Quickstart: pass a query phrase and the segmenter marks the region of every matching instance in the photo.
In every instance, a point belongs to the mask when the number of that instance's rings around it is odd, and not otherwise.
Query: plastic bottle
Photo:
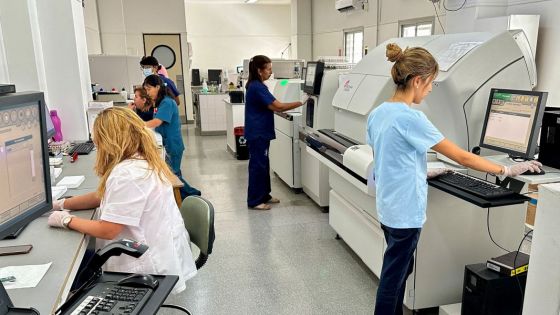
[[[120,93],[122,97],[123,97],[125,101],[128,99],[128,94],[125,88],[123,87]]]
[[[61,129],[61,121],[57,114],[57,111],[55,110],[51,110],[50,113],[51,119],[53,123],[55,130],[55,134],[53,137],[54,141],[58,142],[63,140],[63,137]]]
[[[203,82],[202,87],[202,92],[204,93],[208,93],[208,86],[206,80],[206,78]]]

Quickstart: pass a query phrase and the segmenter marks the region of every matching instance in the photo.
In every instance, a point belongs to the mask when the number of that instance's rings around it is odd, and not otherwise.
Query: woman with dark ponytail
[[[427,172],[427,151],[431,149],[448,157],[461,165],[480,171],[507,176],[516,176],[530,169],[538,169],[540,163],[533,161],[519,163],[510,167],[500,166],[462,149],[444,137],[422,112],[413,108],[414,104],[420,104],[432,89],[432,83],[439,71],[438,63],[426,49],[418,47],[408,48],[403,51],[397,44],[387,44],[386,55],[389,61],[394,63],[391,73],[396,89],[393,96],[370,113],[367,124],[367,142],[373,148],[375,165],[374,170],[376,193],[376,208],[387,245],[383,261],[375,308],[375,315],[384,315],[403,314],[403,302],[406,284],[406,280],[413,270],[414,262],[413,255],[416,249],[422,227],[426,219],[427,191],[427,178],[438,176],[448,170],[442,169]]]
[[[261,55],[257,55],[250,60],[248,81],[246,85],[245,124],[245,137],[247,141],[250,155],[249,164],[249,175],[247,203],[249,208],[260,210],[267,210],[271,209],[270,203],[279,203],[280,201],[270,195],[271,190],[270,179],[270,170],[268,153],[271,140],[275,139],[274,122],[274,112],[282,112],[296,108],[303,105],[307,100],[307,95],[300,101],[288,103],[282,103],[275,99],[263,82],[269,79],[272,73],[272,66],[271,61],[268,57]]]
[[[179,117],[178,107],[173,98],[173,94],[166,88],[160,76],[156,75],[150,75],[145,78],[143,85],[147,93],[154,102],[154,116],[152,120],[146,122],[146,126],[150,128],[154,128],[162,137],[167,156],[166,160],[173,172],[184,185],[180,190],[182,199],[190,195],[201,195],[200,191],[192,187],[183,179],[180,166],[183,152],[185,148],[181,134],[181,127]]]

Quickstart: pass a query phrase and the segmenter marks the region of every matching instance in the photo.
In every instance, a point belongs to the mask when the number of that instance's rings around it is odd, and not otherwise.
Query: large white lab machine
[[[332,100],[339,86],[339,81],[342,75],[349,70],[336,70],[326,70],[322,73],[322,77],[320,85],[320,93],[315,95],[311,95],[308,101],[302,108],[302,127],[300,131],[301,167],[301,182],[304,192],[321,207],[326,208],[329,204],[329,195],[330,187],[328,182],[329,170],[327,166],[322,163],[307,150],[313,150],[307,146],[317,144],[313,141],[320,129],[330,129],[334,128],[334,109],[332,106]]]
[[[367,117],[374,108],[392,96],[395,86],[390,75],[392,65],[385,56],[387,42],[397,42],[402,48],[418,46],[424,47],[434,55],[440,64],[440,72],[433,84],[433,90],[418,107],[446,137],[466,150],[478,144],[491,87],[529,90],[536,85],[536,69],[533,56],[523,32],[504,32],[499,34],[481,33],[451,34],[425,37],[392,39],[375,48],[348,74],[335,94],[332,105],[335,109],[334,130],[319,130],[320,140],[326,145],[323,149],[310,152],[329,168],[329,183],[331,187],[329,199],[329,223],[374,273],[379,276],[386,243],[377,217],[375,192],[367,189],[367,179],[373,167],[373,151],[365,142]],[[487,232],[487,210],[429,186],[427,215],[415,256],[415,270],[408,279],[404,303],[410,309],[419,309],[454,303],[461,301],[464,265],[483,262],[502,253],[491,241]],[[524,204],[490,208],[490,226],[494,240],[508,249],[516,249],[524,230]]]
[[[274,119],[276,139],[271,141],[269,153],[270,166],[274,173],[279,177],[290,187],[294,189],[301,189],[301,178],[299,134],[299,129],[301,125],[301,107],[293,110],[285,112],[275,112]],[[271,92],[279,102],[285,103],[298,101],[302,98],[301,80],[297,79],[283,80],[279,80],[267,86],[272,86]]]

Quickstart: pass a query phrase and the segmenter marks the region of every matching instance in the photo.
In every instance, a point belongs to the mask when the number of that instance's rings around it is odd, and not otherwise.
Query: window
[[[363,30],[352,30],[344,32],[344,45],[345,55],[348,59],[349,62],[354,63],[358,63],[362,59],[363,55]]]
[[[412,20],[400,22],[400,37],[410,37],[425,36],[429,36],[433,34],[434,23],[433,19],[429,20],[424,19],[422,20]]]

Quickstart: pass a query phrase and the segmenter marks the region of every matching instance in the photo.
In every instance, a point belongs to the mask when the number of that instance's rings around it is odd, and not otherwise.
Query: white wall
[[[99,22],[97,8],[97,0],[85,0],[84,14],[84,18],[85,28],[87,43],[88,54],[101,54],[102,50],[100,32]]]
[[[291,42],[291,30],[290,5],[263,5],[186,3],[188,39],[192,44],[193,52],[192,67],[201,69],[201,75],[206,76],[206,69],[222,68],[234,70],[236,66],[242,65],[243,60],[258,54],[263,54],[273,58],[280,58],[282,50]],[[292,56],[284,54],[284,58]]]
[[[369,0],[369,10],[344,13],[338,12],[335,8],[335,0],[313,0],[312,6],[313,34],[313,54],[314,58],[321,56],[334,56],[344,53],[343,35],[345,30],[356,28],[364,28],[364,45],[371,49],[389,38],[398,37],[398,21],[434,16],[434,9],[430,2],[414,0],[379,0],[379,11],[376,1]],[[443,32],[436,19],[435,34]],[[445,26],[445,13],[439,11],[441,21]]]

